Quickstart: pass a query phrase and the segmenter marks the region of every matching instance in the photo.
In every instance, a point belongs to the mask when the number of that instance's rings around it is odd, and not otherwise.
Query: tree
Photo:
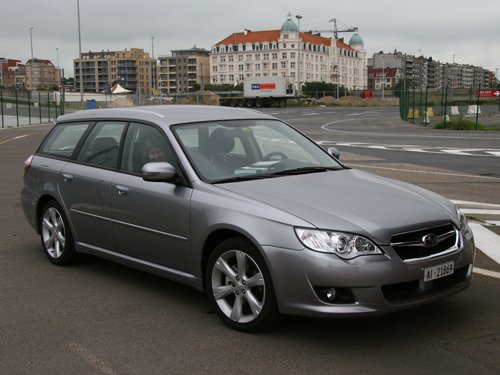
[[[304,95],[319,98],[326,96],[332,96],[336,97],[338,92],[338,96],[341,97],[348,95],[348,91],[345,86],[343,86],[331,83],[327,83],[323,81],[315,81],[313,82],[306,82],[302,87],[302,92]]]

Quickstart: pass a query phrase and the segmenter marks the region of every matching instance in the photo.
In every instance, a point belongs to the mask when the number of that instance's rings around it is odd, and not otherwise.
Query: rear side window
[[[89,123],[69,123],[67,124],[63,124],[56,126],[53,132],[49,136],[43,145],[40,151],[41,153],[64,158],[71,158],[82,136],[89,127]]]
[[[95,125],[82,147],[76,160],[82,162],[89,164],[110,168],[116,168],[118,159],[119,146],[125,127],[125,122],[100,122]]]

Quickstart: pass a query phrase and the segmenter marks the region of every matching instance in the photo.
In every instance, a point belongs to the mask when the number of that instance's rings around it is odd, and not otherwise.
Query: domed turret
[[[364,45],[364,44],[363,40],[359,34],[355,33],[350,39],[349,41],[349,45],[353,46],[358,45]]]
[[[287,21],[283,24],[281,28],[281,32],[298,32],[299,30],[297,24],[292,20],[292,16],[290,12],[287,17]]]

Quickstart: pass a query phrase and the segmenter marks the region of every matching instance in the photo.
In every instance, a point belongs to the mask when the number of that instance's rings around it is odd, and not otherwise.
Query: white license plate
[[[441,264],[433,267],[425,268],[424,271],[424,282],[425,282],[437,279],[448,276],[454,273],[454,262],[449,262],[447,263]]]

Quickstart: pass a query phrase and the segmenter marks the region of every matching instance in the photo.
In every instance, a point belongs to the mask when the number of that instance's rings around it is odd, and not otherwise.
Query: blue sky
[[[337,18],[339,28],[354,26],[358,27],[369,56],[378,51],[390,52],[395,49],[412,54],[430,56],[443,62],[451,62],[454,54],[456,63],[480,65],[491,70],[500,69],[500,0],[477,0],[473,2],[462,0],[449,0],[391,1],[387,0],[327,1],[308,0],[268,1],[214,0],[210,2],[197,0],[170,1],[166,0],[143,0],[139,2],[128,2],[121,0],[80,0],[80,13],[82,37],[82,51],[119,50],[135,47],[151,52],[153,35],[155,55],[168,55],[172,49],[197,47],[210,49],[212,45],[234,32],[245,29],[258,30],[279,29],[289,13],[302,16],[301,30],[330,30],[333,25],[329,20]],[[65,69],[67,77],[72,75],[72,60],[78,57],[77,0],[23,0],[11,3],[0,12],[0,57],[21,59],[24,63],[30,56],[30,28],[32,26],[34,57],[51,60],[56,64],[59,53],[59,64]],[[342,34],[347,40],[353,34]]]

